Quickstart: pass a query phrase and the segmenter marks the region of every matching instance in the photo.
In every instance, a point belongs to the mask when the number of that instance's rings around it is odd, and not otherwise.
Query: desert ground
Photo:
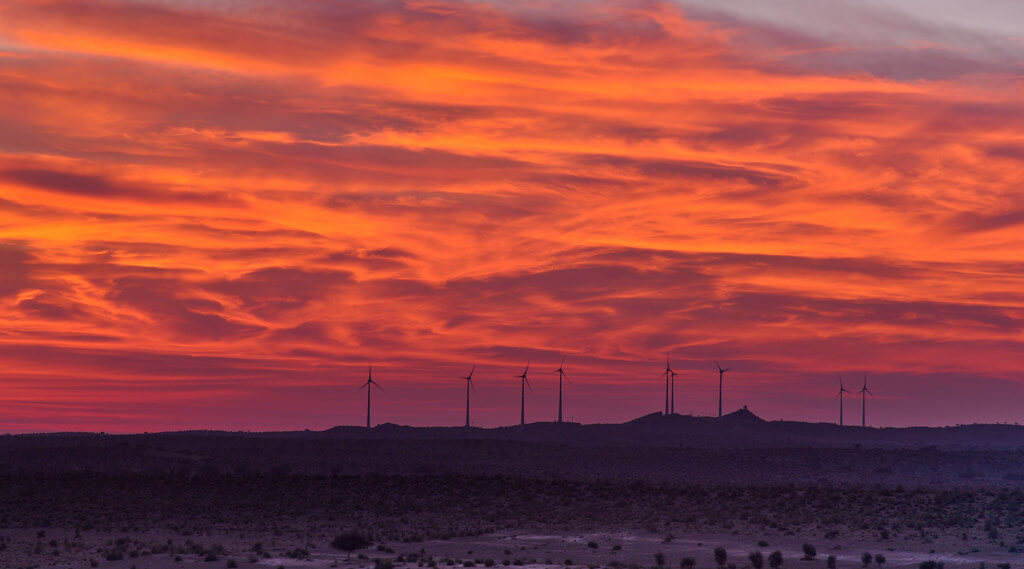
[[[410,567],[649,568],[743,569],[754,566],[748,555],[760,551],[767,569],[772,552],[781,553],[781,569],[828,569],[832,557],[837,568],[1024,566],[1024,453],[1013,445],[897,447],[839,443],[797,447],[747,446],[705,448],[669,444],[640,446],[596,440],[485,440],[446,435],[439,440],[298,433],[274,434],[176,433],[122,436],[64,435],[0,436],[0,568],[88,567],[154,569],[198,563],[200,567],[339,567],[389,569]],[[366,538],[366,545],[349,553],[332,545],[337,536],[354,532]],[[725,560],[715,559],[715,548],[725,549]]]

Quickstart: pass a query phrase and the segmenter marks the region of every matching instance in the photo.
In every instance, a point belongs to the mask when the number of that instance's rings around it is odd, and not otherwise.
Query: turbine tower
[[[472,376],[475,370],[475,365],[473,365],[470,372],[467,376],[462,377],[466,382],[466,421],[465,425],[467,428],[470,427],[470,390],[471,386],[475,390],[472,380]]]
[[[678,374],[671,369],[669,358],[670,357],[666,356],[666,368],[664,373],[666,382],[666,394],[665,415],[674,414],[674,403],[675,399],[674,394],[674,379]]]
[[[372,365],[368,363],[368,377],[366,382],[361,385],[360,389],[367,388],[367,411],[366,426],[369,430],[371,426],[371,397],[372,387],[376,387],[378,389],[382,389],[380,385],[372,379]]]
[[[559,386],[558,409],[558,415],[557,422],[560,423],[563,421],[563,409],[562,404],[563,400],[562,393],[562,380],[567,377],[564,371],[564,363],[566,358],[563,354],[563,358],[558,369],[554,371],[559,374]]]
[[[864,381],[863,386],[860,392],[862,396],[862,428],[866,426],[866,395],[870,393],[873,397],[873,393],[867,388],[866,381],[866,374],[864,374]]]
[[[719,390],[718,413],[718,417],[721,418],[722,416],[722,391],[723,377],[724,373],[730,370],[732,368],[722,368],[719,363],[716,361],[714,362],[719,374]]]
[[[515,377],[521,378],[521,426],[525,424],[525,392],[527,387],[530,386],[527,376],[528,369],[530,364],[528,362],[524,371],[521,375]]]
[[[843,426],[843,393],[851,393],[843,387],[842,377],[840,374],[839,378],[840,384],[840,388],[837,396],[839,399],[840,408],[839,419],[839,426]]]

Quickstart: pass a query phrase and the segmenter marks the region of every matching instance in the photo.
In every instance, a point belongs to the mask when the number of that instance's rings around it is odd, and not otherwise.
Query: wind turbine
[[[840,407],[839,422],[839,426],[843,426],[843,393],[848,393],[850,392],[844,388],[842,381],[842,377],[840,374],[839,378],[840,384],[840,389],[837,395],[839,399]]]
[[[562,396],[562,382],[563,378],[568,378],[563,369],[566,357],[563,354],[563,358],[558,369],[554,371],[559,374],[559,386],[558,409],[558,417],[557,422],[561,423],[563,419],[562,404],[563,399]]]
[[[719,392],[718,413],[718,417],[721,418],[722,416],[722,391],[723,377],[724,373],[730,370],[732,367],[723,369],[717,361],[714,362],[719,374]]]
[[[530,364],[528,362],[524,371],[521,375],[515,377],[521,378],[521,426],[525,424],[525,391],[528,386],[530,386],[527,376],[528,369]]]
[[[475,365],[473,365],[470,372],[467,376],[462,377],[462,379],[466,380],[466,422],[465,426],[470,428],[470,390],[471,386],[475,390],[472,380],[472,376],[475,370]]]
[[[361,385],[360,389],[367,388],[367,414],[366,427],[371,428],[371,397],[372,387],[376,387],[378,390],[383,388],[376,382],[372,379],[372,365],[368,363],[368,377],[366,382]]]
[[[665,415],[674,414],[674,379],[678,374],[671,369],[668,355],[666,357],[666,368],[664,373],[666,381],[666,400]]]
[[[866,381],[866,374],[864,374],[864,381],[863,386],[860,392],[862,396],[862,428],[866,426],[866,395],[870,393],[873,397],[873,393],[867,388]]]

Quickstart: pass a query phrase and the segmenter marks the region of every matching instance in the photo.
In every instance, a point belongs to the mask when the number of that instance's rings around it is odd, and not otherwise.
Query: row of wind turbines
[[[674,380],[678,374],[671,367],[670,360],[666,356],[666,368],[662,375],[665,379],[665,415],[675,414],[675,403]],[[558,368],[552,373],[558,373],[558,400],[557,423],[563,423],[563,381],[568,379],[565,369],[566,356],[563,356]],[[382,389],[379,383],[374,380],[372,374],[372,364],[368,364],[368,378],[359,388],[366,389],[367,397],[366,428],[371,428],[371,398],[372,388]],[[526,388],[532,389],[528,377],[531,362],[528,362],[522,374],[515,376],[521,382],[521,404],[520,425],[525,425]],[[470,404],[471,391],[475,392],[474,376],[475,364],[467,375],[459,378],[466,382],[466,404],[465,427],[471,427]],[[731,367],[723,368],[718,361],[714,361],[719,376],[718,403],[718,418],[722,417],[723,411],[722,402],[724,374],[732,369]],[[862,402],[862,427],[866,427],[866,395],[874,395],[868,388],[865,373],[863,386],[860,391]],[[843,395],[851,392],[844,387],[842,376],[839,376],[840,388],[837,395],[840,405],[839,426],[843,426]]]

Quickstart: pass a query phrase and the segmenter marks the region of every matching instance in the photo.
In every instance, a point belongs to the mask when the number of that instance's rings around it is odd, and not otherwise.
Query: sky
[[[555,419],[558,363],[566,355],[565,418],[581,422],[619,422],[664,409],[664,358],[676,369],[676,411],[704,415],[717,412],[717,360],[725,366],[724,411],[746,406],[765,419],[837,421],[839,375],[853,392],[869,381],[868,423],[885,426],[1017,422],[1024,414],[1024,12],[1019,2],[781,0],[505,2],[416,1],[304,2],[6,0],[0,6],[0,432],[320,429],[364,422],[366,364],[374,364],[374,424],[459,425],[464,421],[465,374],[475,364],[472,424],[488,427],[518,423],[521,370],[530,362],[527,420]],[[846,399],[846,421],[860,421],[860,401]]]

